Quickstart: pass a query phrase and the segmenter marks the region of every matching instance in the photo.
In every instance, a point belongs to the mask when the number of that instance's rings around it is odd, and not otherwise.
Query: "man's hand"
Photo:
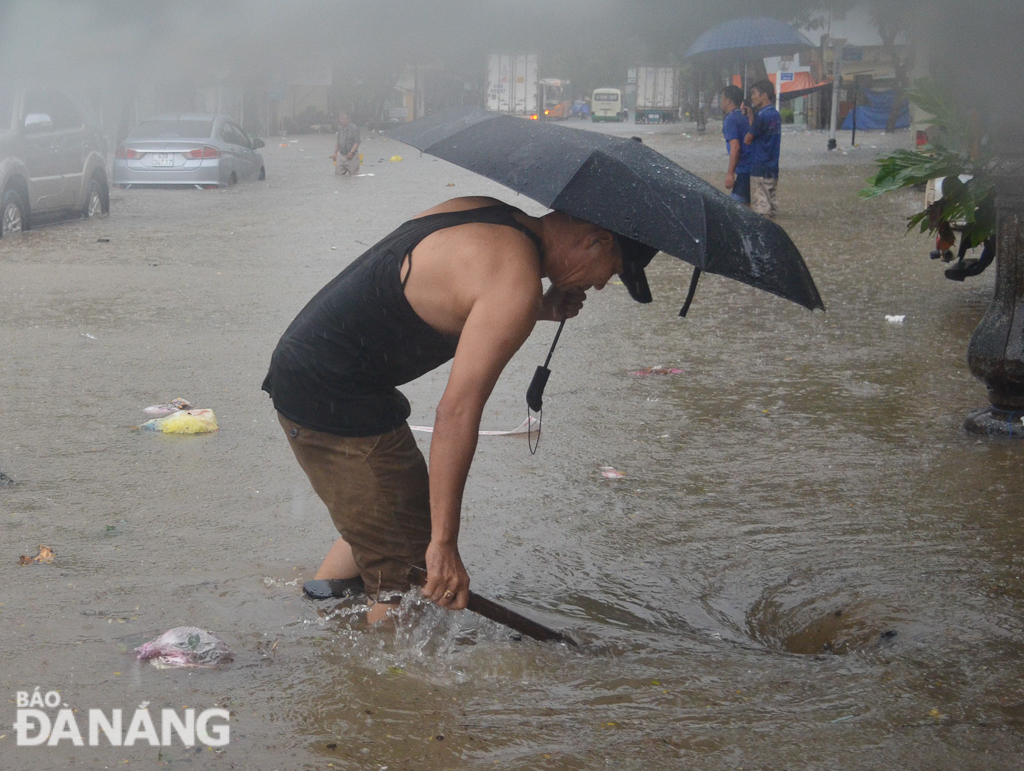
[[[543,294],[538,320],[559,321],[577,316],[582,308],[587,294],[579,289],[563,290],[552,286]]]
[[[426,552],[427,579],[422,589],[422,594],[443,608],[451,610],[460,610],[466,608],[469,600],[469,577],[456,547],[444,545],[431,541]]]
[[[725,187],[728,189],[733,189],[735,182],[735,175],[732,171],[726,174],[725,183]]]

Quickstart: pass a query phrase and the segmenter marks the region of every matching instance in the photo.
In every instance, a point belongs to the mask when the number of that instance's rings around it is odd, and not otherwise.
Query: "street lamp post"
[[[1019,143],[1024,139],[1018,126],[1004,127],[997,145],[997,162],[993,173],[997,218],[996,241],[996,278],[992,302],[973,334],[968,349],[968,363],[972,373],[987,385],[990,406],[971,413],[963,426],[969,433],[1019,437],[1024,437],[1024,300],[1024,151]]]
[[[827,149],[831,151],[837,148],[836,134],[838,117],[838,110],[839,92],[842,80],[842,67],[841,63],[845,39],[830,39],[833,50],[833,74],[832,95],[830,129]]]

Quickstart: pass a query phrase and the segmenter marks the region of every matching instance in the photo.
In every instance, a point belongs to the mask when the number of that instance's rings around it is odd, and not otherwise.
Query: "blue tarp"
[[[885,129],[895,95],[895,90],[887,91],[863,91],[870,105],[856,107],[857,130]],[[902,110],[899,114],[895,126],[897,128],[907,128],[910,124],[910,118],[909,103],[905,103]],[[853,110],[851,110],[845,118],[841,130],[851,130],[853,126]]]

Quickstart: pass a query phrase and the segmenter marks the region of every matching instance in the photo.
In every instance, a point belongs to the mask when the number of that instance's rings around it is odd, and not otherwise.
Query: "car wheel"
[[[10,233],[21,232],[28,229],[28,222],[25,214],[26,208],[21,195],[17,190],[10,189],[5,191],[0,199],[0,236]]]
[[[103,192],[101,183],[94,177],[90,182],[89,188],[85,204],[82,211],[83,218],[88,219],[98,216],[103,213]]]
[[[266,175],[265,168],[261,167],[258,174],[258,179],[259,181],[263,181],[266,179]]]

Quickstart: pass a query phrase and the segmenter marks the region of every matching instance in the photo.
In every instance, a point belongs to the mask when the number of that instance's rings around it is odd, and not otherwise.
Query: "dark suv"
[[[87,126],[79,109],[63,92],[50,88],[37,88],[5,91],[0,85],[0,235],[29,229],[33,221],[44,217],[71,216],[90,217],[109,212],[109,191],[106,173],[106,143],[99,131]]]

